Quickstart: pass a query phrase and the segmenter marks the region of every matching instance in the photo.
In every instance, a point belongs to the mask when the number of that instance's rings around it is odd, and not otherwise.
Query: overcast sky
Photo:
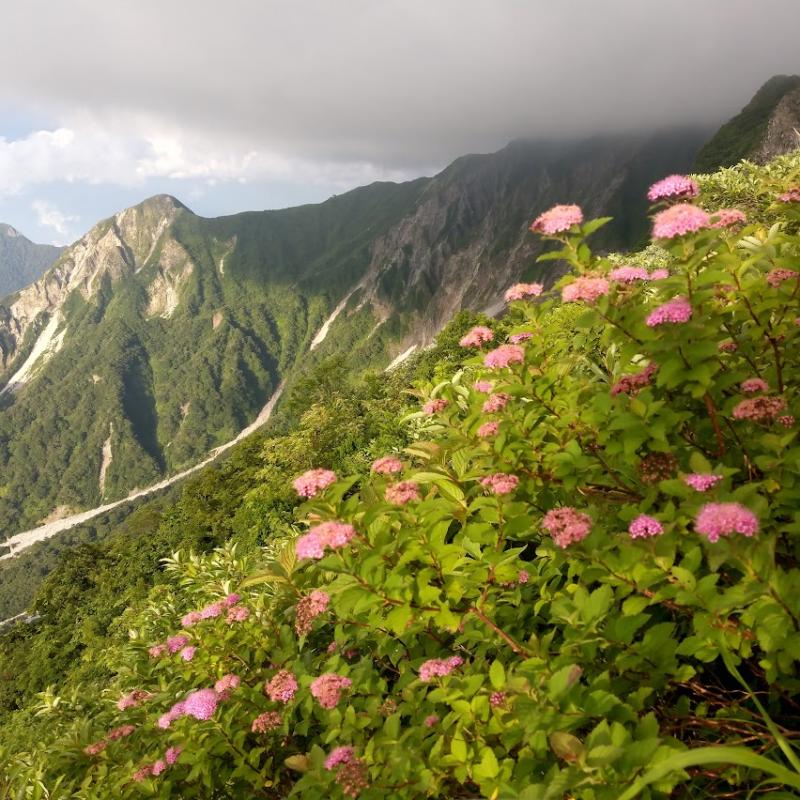
[[[6,0],[2,5],[3,40],[0,55],[0,218],[37,241],[70,242],[101,218],[157,192],[173,193],[198,213],[210,215],[312,202],[376,179],[400,180],[437,171],[462,153],[492,151],[519,136],[556,136],[720,121],[737,112],[772,74],[800,72],[800,0],[367,0]]]

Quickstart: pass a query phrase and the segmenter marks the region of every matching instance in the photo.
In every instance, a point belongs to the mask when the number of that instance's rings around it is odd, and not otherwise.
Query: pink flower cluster
[[[280,713],[271,711],[260,714],[252,721],[251,730],[254,733],[266,733],[279,727],[282,723],[282,719]]]
[[[296,679],[292,673],[286,669],[282,669],[265,685],[264,692],[275,702],[281,702],[285,704],[291,701],[298,689],[298,684]]]
[[[711,217],[712,221],[710,227],[717,229],[721,229],[746,224],[747,220],[746,215],[741,210],[729,208],[725,208],[714,212]]]
[[[320,704],[323,708],[330,709],[334,708],[340,701],[342,691],[351,687],[352,682],[349,678],[333,673],[325,673],[314,680],[311,685],[311,694]]]
[[[167,748],[163,759],[159,759],[151,764],[146,764],[140,767],[132,776],[135,782],[141,782],[145,780],[149,777],[156,777],[162,774],[168,767],[173,765],[178,761],[182,748],[177,746]]]
[[[523,363],[525,354],[521,346],[513,344],[505,344],[487,353],[484,359],[484,366],[492,368],[504,368],[517,363]]]
[[[349,543],[357,533],[351,524],[334,521],[328,521],[314,527],[305,534],[299,537],[296,542],[296,554],[299,559],[319,559],[323,557],[326,548],[337,549],[342,547]]]
[[[420,680],[424,682],[429,682],[436,677],[443,677],[449,674],[464,663],[462,658],[458,656],[453,656],[446,659],[431,659],[426,661],[420,666],[419,673]]]
[[[667,177],[653,184],[649,189],[647,196],[648,200],[653,203],[663,200],[687,199],[699,196],[699,186],[691,177],[675,174]]]
[[[227,700],[231,695],[234,690],[238,688],[241,682],[239,676],[232,674],[227,674],[215,682],[214,691],[217,693],[219,700]]]
[[[325,612],[330,602],[330,596],[324,591],[317,589],[299,600],[296,607],[295,630],[298,635],[305,635],[311,631],[313,620]]]
[[[482,409],[484,413],[494,413],[503,410],[511,399],[510,395],[506,393],[497,393],[491,395],[483,404]]]
[[[740,384],[741,391],[747,394],[764,393],[769,391],[769,385],[762,379],[757,377],[747,379]]]
[[[199,611],[192,611],[186,614],[182,619],[181,623],[183,627],[190,627],[201,621],[219,617],[225,610],[230,608],[236,604],[241,599],[239,594],[231,594],[222,600],[216,601],[209,604]]]
[[[526,341],[530,340],[533,336],[532,332],[519,332],[509,336],[509,341],[513,344],[519,344]]]
[[[313,497],[336,481],[336,474],[332,471],[324,469],[313,469],[306,472],[294,480],[293,485],[298,494],[302,497],[309,498]]]
[[[669,271],[664,268],[660,268],[652,271],[649,275],[649,281],[656,281],[665,279],[669,277]]]
[[[627,284],[642,280],[648,280],[650,276],[648,272],[645,268],[634,266],[624,266],[613,269],[608,275],[610,280]]]
[[[477,436],[480,438],[488,438],[497,434],[499,427],[499,422],[491,421],[483,424],[477,429]]]
[[[730,340],[722,342],[718,345],[718,350],[722,352],[728,353],[732,353],[738,351],[738,345],[735,341]]]
[[[581,301],[590,304],[594,304],[600,296],[607,295],[610,289],[610,285],[607,279],[602,277],[578,277],[575,281],[562,288],[562,300],[565,302],[577,302]]]
[[[134,725],[129,724],[114,728],[107,733],[106,738],[109,741],[114,741],[131,735],[136,729]]]
[[[650,362],[641,372],[632,374],[623,375],[617,383],[615,383],[611,390],[611,395],[614,396],[621,394],[635,395],[646,386],[650,384],[654,375],[659,368],[655,362]]]
[[[485,477],[480,481],[481,485],[490,488],[495,495],[505,495],[514,491],[517,487],[520,479],[515,475],[500,473],[496,473],[492,475]]]
[[[461,347],[479,347],[485,343],[493,340],[494,336],[493,331],[489,328],[485,326],[477,326],[472,328],[469,332],[462,337],[459,343]]]
[[[735,419],[744,420],[749,420],[755,422],[772,422],[786,406],[786,401],[779,397],[759,396],[752,398],[748,398],[741,401],[734,407],[732,414]]]
[[[687,322],[692,316],[692,306],[686,297],[677,297],[652,310],[646,320],[646,324],[650,327],[655,327],[666,323],[673,324],[679,324]]]
[[[483,380],[479,380],[474,383],[473,388],[477,391],[481,393],[490,393],[493,388],[492,382]]]
[[[337,769],[336,781],[341,788],[344,795],[351,797],[357,797],[363,789],[368,786],[366,762],[356,757],[352,746],[341,746],[336,748],[329,754],[324,763],[325,769],[329,771]]]
[[[686,485],[698,492],[705,492],[711,489],[718,483],[723,480],[723,476],[705,473],[692,473],[684,476],[683,480]]]
[[[506,291],[505,296],[506,301],[509,302],[525,299],[526,298],[540,296],[543,291],[543,285],[538,283],[520,283],[511,287]]]
[[[117,701],[117,708],[122,711],[139,706],[142,703],[150,699],[153,695],[149,692],[137,689],[124,696]]]
[[[226,676],[219,684],[223,686],[223,693],[211,688],[204,688],[190,693],[184,700],[177,703],[167,712],[160,717],[157,723],[158,728],[168,729],[172,722],[184,716],[190,716],[198,720],[209,720],[213,715],[220,701],[227,699],[228,694],[225,688],[234,683],[238,685],[238,676]]]
[[[785,281],[800,277],[800,273],[794,270],[783,268],[777,268],[772,270],[767,274],[766,279],[771,287],[776,288]]]
[[[249,618],[250,612],[247,607],[239,605],[234,605],[228,611],[226,621],[229,625],[245,621]]]
[[[97,742],[90,744],[83,748],[83,753],[88,756],[92,757],[99,754],[106,749],[107,745],[106,741],[101,740]]]
[[[530,226],[532,232],[547,235],[553,235],[569,231],[572,226],[579,225],[583,222],[583,213],[578,205],[557,205],[538,216]]]
[[[695,521],[695,527],[698,532],[703,535],[712,543],[717,542],[721,536],[729,536],[735,532],[750,538],[758,532],[759,524],[756,515],[745,507],[737,503],[711,503],[703,506],[700,510]]]
[[[441,412],[449,403],[447,399],[441,398],[428,400],[423,406],[423,410],[426,414],[431,415]]]
[[[490,698],[490,706],[494,708],[498,708],[504,706],[507,700],[507,696],[505,692],[500,691],[496,691],[491,693]]]
[[[710,226],[711,220],[707,212],[691,204],[678,204],[656,214],[653,225],[653,237],[659,239],[670,239],[688,234],[697,232]]]
[[[631,522],[628,529],[631,538],[644,538],[663,534],[663,528],[660,522],[656,519],[643,513]]]
[[[374,473],[387,475],[400,473],[403,468],[403,464],[397,457],[391,456],[385,456],[375,460],[371,465],[371,469]]]
[[[403,481],[387,487],[385,493],[385,497],[386,501],[394,505],[402,505],[420,500],[420,494],[418,484],[412,481]]]
[[[557,546],[563,549],[586,538],[591,530],[592,519],[586,514],[579,512],[571,507],[566,506],[552,509],[546,513],[542,521],[542,526],[551,536]]]
[[[425,718],[424,723],[426,727],[431,728],[435,726],[439,721],[438,715],[434,714],[430,714]]]
[[[779,195],[778,198],[781,202],[789,203],[794,202],[800,203],[800,187],[792,187],[787,191]]]
[[[174,653],[185,647],[190,642],[190,637],[182,634],[180,635],[171,636],[167,638],[167,647],[170,653]]]

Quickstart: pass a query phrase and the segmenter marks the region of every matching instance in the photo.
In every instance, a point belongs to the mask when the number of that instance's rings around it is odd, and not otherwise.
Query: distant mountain
[[[724,124],[698,154],[694,168],[696,172],[711,172],[722,167],[730,166],[745,158],[760,164],[765,163],[776,156],[800,148],[800,75],[781,75],[773,77],[764,84],[740,113]]]
[[[33,243],[11,226],[0,223],[0,297],[4,297],[39,279],[46,270],[59,256],[63,248],[50,245]]]
[[[171,196],[157,196],[102,222],[64,252],[44,277],[0,305],[0,482],[0,527],[7,535],[47,517],[121,497],[193,462],[250,423],[282,380],[330,354],[344,354],[355,369],[380,368],[428,342],[459,308],[498,311],[506,287],[524,276],[552,282],[559,267],[534,264],[541,245],[527,230],[533,216],[557,202],[580,202],[588,216],[611,214],[620,219],[602,231],[600,246],[625,248],[644,235],[646,186],[664,174],[687,169],[706,133],[683,131],[655,136],[611,137],[566,142],[516,141],[495,154],[462,157],[437,176],[401,184],[378,183],[308,206],[203,220]]]

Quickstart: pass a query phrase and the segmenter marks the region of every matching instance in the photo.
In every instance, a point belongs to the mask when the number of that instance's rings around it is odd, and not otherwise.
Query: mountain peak
[[[178,199],[171,195],[163,193],[154,195],[142,201],[133,207],[133,208],[152,213],[168,216],[172,216],[175,212],[183,210],[192,213],[190,209]]]
[[[21,235],[15,228],[7,224],[0,223],[0,234],[11,238],[15,238]]]

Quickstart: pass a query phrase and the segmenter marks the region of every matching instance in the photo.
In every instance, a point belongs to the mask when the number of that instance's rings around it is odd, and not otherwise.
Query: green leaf
[[[501,689],[505,686],[506,680],[505,672],[503,664],[498,660],[494,660],[489,670],[490,682],[495,689]]]

